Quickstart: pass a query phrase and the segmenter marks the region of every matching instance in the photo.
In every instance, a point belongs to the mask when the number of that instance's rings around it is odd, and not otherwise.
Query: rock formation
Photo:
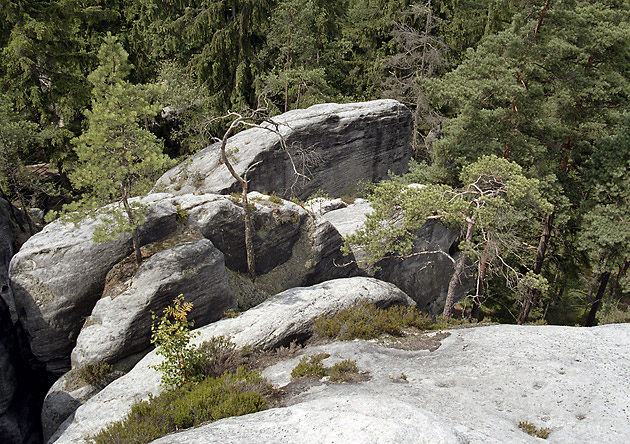
[[[222,335],[228,337],[238,345],[265,349],[288,344],[294,340],[311,336],[314,319],[323,314],[330,315],[363,301],[374,302],[383,307],[394,304],[414,304],[405,294],[393,285],[370,278],[356,277],[329,281],[311,287],[290,289],[274,296],[236,318],[225,319],[196,330],[199,334],[195,339],[196,344],[208,340],[212,337]],[[112,422],[122,419],[127,414],[132,402],[160,393],[160,374],[151,367],[162,360],[152,351],[147,355],[128,373],[110,384],[83,405],[61,425],[49,442],[58,444],[79,442],[86,437],[94,434]]]
[[[28,236],[27,222],[22,219],[20,213],[4,199],[0,199],[0,436],[3,442],[18,444],[34,444],[40,442],[39,423],[39,409],[41,405],[41,396],[47,382],[30,364],[24,355],[28,353],[20,347],[19,330],[12,320],[11,312],[15,312],[14,302],[8,275],[9,264],[14,251]]]
[[[269,124],[241,132],[229,139],[227,149],[236,172],[242,176],[247,170],[250,191],[274,192],[281,196],[296,196],[304,199],[320,190],[334,196],[352,193],[359,181],[372,182],[384,179],[390,170],[397,175],[406,172],[412,153],[411,145],[412,117],[408,109],[395,100],[378,100],[364,103],[314,105],[307,109],[294,110],[272,118],[285,141],[287,150],[283,149],[279,136],[272,130],[275,126]],[[163,175],[156,184],[154,191],[178,194],[195,193],[221,193],[240,192],[240,186],[220,162],[218,143],[206,148]],[[309,179],[304,181],[295,171]]]
[[[368,372],[369,380],[358,383],[330,384],[323,381],[290,399],[287,406],[239,417],[225,419],[156,440],[155,444],[282,442],[288,444],[321,444],[335,442],[354,444],[373,442],[388,444],[408,443],[527,444],[539,442],[556,443],[624,443],[630,435],[630,383],[627,377],[627,354],[630,349],[630,324],[602,326],[588,329],[575,327],[495,325],[420,334],[403,345],[394,338],[390,340],[339,342],[306,348],[302,355],[327,353],[331,356],[322,362],[327,367],[342,359],[356,360],[359,371]],[[278,387],[285,387],[291,380],[290,373],[302,356],[298,356],[268,368],[262,373]],[[548,429],[549,435],[544,441],[529,435],[517,426],[522,422],[528,422],[539,428]]]

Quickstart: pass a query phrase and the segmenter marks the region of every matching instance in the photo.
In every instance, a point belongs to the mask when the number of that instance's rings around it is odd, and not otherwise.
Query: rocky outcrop
[[[69,369],[69,356],[84,320],[91,314],[92,309],[102,294],[106,276],[113,266],[132,252],[131,234],[123,234],[116,240],[100,243],[93,242],[93,233],[99,222],[93,219],[85,219],[77,226],[71,223],[54,222],[48,225],[39,233],[30,238],[13,258],[10,265],[10,275],[18,317],[28,335],[31,350],[37,359],[45,364],[48,371],[59,376]],[[141,241],[145,244],[167,236],[176,230],[176,208],[166,195],[151,195],[140,200],[148,208],[147,219],[140,229]]]
[[[198,343],[219,335],[230,337],[237,345],[267,348],[288,344],[294,340],[303,339],[312,334],[313,320],[322,314],[330,315],[362,301],[374,302],[381,306],[396,304],[414,304],[405,294],[393,285],[370,278],[356,277],[329,281],[311,287],[290,289],[274,296],[236,318],[225,319],[196,330],[199,334],[194,341]],[[128,412],[132,403],[160,392],[160,374],[151,367],[161,361],[160,357],[153,352],[146,356],[128,373],[106,387],[77,410],[74,415],[64,422],[50,441],[58,444],[79,442],[86,437],[96,433],[110,423],[122,419]]]
[[[455,231],[447,228],[436,221],[429,221],[414,233],[415,238],[412,253],[406,258],[387,257],[380,261],[373,267],[368,267],[364,261],[365,255],[360,248],[353,248],[353,253],[360,266],[368,275],[395,284],[409,295],[418,304],[418,308],[428,313],[439,314],[443,308],[450,280],[454,270],[454,264],[459,254],[457,247],[460,235]],[[368,201],[358,198],[354,203],[344,208],[325,213],[323,217],[332,223],[343,236],[351,235],[364,226],[367,214],[372,211]],[[462,299],[471,287],[472,283],[467,275],[457,287],[457,300]]]
[[[226,310],[237,307],[228,282],[222,253],[215,248],[209,240],[203,238],[195,241],[184,242],[157,252],[142,263],[132,278],[122,283],[120,288],[105,293],[97,303],[81,331],[71,355],[73,368],[101,362],[106,362],[122,368],[131,367],[135,361],[117,364],[125,358],[133,358],[134,354],[147,350],[150,346],[152,313],[159,313],[172,302],[174,296],[184,293],[186,302],[193,302],[194,310],[188,319],[201,326],[219,320]]]
[[[305,198],[320,190],[335,196],[352,193],[358,181],[374,182],[384,179],[390,170],[397,175],[406,172],[408,162],[412,154],[410,145],[412,126],[412,117],[408,109],[395,100],[379,100],[363,103],[315,105],[307,109],[293,110],[273,118],[288,150],[283,149],[279,135],[272,131],[275,127],[269,124],[241,132],[228,140],[227,151],[237,173],[242,175],[247,171],[250,191],[274,192],[282,196],[294,196]],[[240,186],[220,162],[219,153],[220,144],[214,144],[201,151],[177,167],[164,174],[157,182],[154,191],[178,194],[193,193],[221,193],[240,192]],[[302,180],[295,172],[305,175],[309,180]]]
[[[146,210],[146,221],[140,228],[142,243],[151,249],[161,242],[176,245],[178,233],[188,230],[210,241],[224,256],[231,288],[240,308],[246,309],[279,292],[294,287],[357,274],[355,265],[337,266],[350,262],[339,250],[344,240],[328,222],[314,217],[300,206],[286,201],[271,199],[258,193],[251,193],[257,278],[254,285],[244,274],[246,267],[242,207],[229,196],[209,195],[172,196],[167,194],[150,195],[140,200]],[[122,235],[118,240],[95,244],[92,234],[97,222],[88,218],[77,226],[54,222],[29,240],[11,262],[11,274],[18,314],[28,333],[33,354],[53,373],[58,376],[70,368],[70,355],[83,324],[103,295],[108,273],[132,252],[130,235]],[[94,325],[90,331],[97,332],[99,322],[107,324],[101,313],[135,298],[140,286],[136,285],[121,299],[104,298],[90,322]],[[165,284],[162,290],[156,287],[159,303],[189,291],[181,285]],[[127,326],[149,327],[148,307],[140,318],[130,322]],[[99,341],[83,340],[81,348],[91,348],[104,341],[102,336]],[[102,345],[96,356],[109,356],[109,345]],[[113,347],[138,351],[139,345],[134,342],[132,346],[120,345]],[[110,333],[106,337],[125,343],[118,334]],[[166,264],[149,262],[144,270]],[[88,362],[82,356],[82,352],[77,352],[77,361]],[[128,286],[123,279],[123,288],[118,294],[122,294]],[[127,332],[124,337],[134,337],[134,332]],[[109,318],[119,320],[113,313]]]
[[[404,348],[393,338],[379,343],[362,341],[340,342],[306,348],[302,354],[327,353],[332,355],[322,362],[327,368],[340,359],[355,359],[360,371],[369,372],[369,380],[360,383],[342,384],[321,383],[287,401],[288,406],[239,417],[229,418],[163,438],[153,443],[224,443],[243,444],[252,442],[296,444],[317,443],[355,443],[376,442],[386,444],[410,443],[529,444],[543,441],[524,432],[517,426],[521,421],[549,430],[547,443],[625,443],[630,435],[630,383],[627,377],[628,352],[630,348],[630,324],[590,328],[497,325],[428,333],[411,338]],[[291,380],[290,374],[301,356],[271,366],[263,372],[276,386],[285,387]]]

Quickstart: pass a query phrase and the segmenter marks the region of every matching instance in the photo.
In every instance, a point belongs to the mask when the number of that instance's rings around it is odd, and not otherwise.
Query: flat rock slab
[[[287,152],[282,148],[280,137],[268,128],[255,128],[240,132],[228,140],[226,150],[237,173],[242,176],[247,170],[250,191],[273,192],[281,196],[296,196],[303,199],[320,191],[336,196],[353,193],[359,181],[375,182],[386,178],[389,170],[398,175],[406,172],[412,153],[411,145],[412,115],[405,106],[394,100],[378,100],[360,103],[315,105],[307,109],[294,110],[272,118],[286,142]],[[154,191],[178,194],[195,193],[220,193],[240,192],[240,185],[220,162],[219,143],[206,148],[163,175],[156,184]],[[309,178],[302,181],[295,171]]]
[[[546,442],[552,444],[626,443],[630,434],[630,380],[627,376],[630,352],[630,323],[591,328],[499,325],[447,330],[448,336],[435,332],[426,334],[441,341],[439,348],[420,346],[418,351],[387,347],[375,341],[338,342],[305,349],[304,354],[328,352],[331,356],[322,362],[327,368],[340,359],[356,359],[359,370],[369,372],[370,380],[358,384],[318,385],[294,398],[287,410],[316,401],[324,407],[327,401],[331,416],[339,415],[340,422],[349,409],[339,405],[338,399],[346,399],[353,404],[370,397],[383,399],[381,406],[374,409],[373,422],[381,422],[381,408],[387,411],[389,403],[402,403],[424,415],[431,415],[435,422],[447,430],[455,430],[464,442],[472,444],[510,444]],[[229,419],[230,427],[236,428],[241,420],[243,429],[240,433],[247,436],[249,426],[260,427],[261,435],[257,442],[303,443],[302,438],[288,434],[286,440],[274,435],[273,426],[266,430],[255,421],[255,415]],[[280,387],[291,381],[290,371],[299,362],[299,356],[268,368],[263,374]],[[522,420],[550,431],[545,442],[525,433],[517,426]],[[219,421],[206,427],[205,442],[215,443],[213,425],[217,427],[217,436],[223,436],[223,427]],[[342,429],[330,430],[323,428],[329,433],[327,442],[345,442]],[[384,429],[382,434],[363,442],[397,443]],[[235,438],[224,442],[239,444],[249,441]],[[405,420],[407,409],[401,409],[401,419]],[[278,413],[277,417],[286,418],[291,415]],[[175,434],[170,442],[179,442]],[[308,426],[296,425],[306,431]]]
[[[327,444],[334,443],[353,444],[378,443],[407,444],[466,444],[465,440],[461,438],[455,430],[435,416],[410,403],[380,395],[340,394],[341,395],[307,401],[285,408],[269,410],[236,418],[229,418],[191,430],[167,436],[154,441],[153,444],[227,444],[244,443]]]
[[[371,278],[356,277],[329,281],[310,287],[291,289],[278,294],[236,318],[225,319],[196,330],[200,334],[194,339],[198,344],[220,334],[229,337],[239,346],[250,346],[264,349],[290,343],[294,339],[304,338],[312,333],[314,319],[323,314],[330,315],[363,301],[373,302],[381,306],[396,304],[414,304],[412,300],[394,285]],[[74,444],[96,433],[111,423],[123,419],[133,403],[161,392],[160,382],[161,374],[152,368],[162,360],[152,351],[144,357],[130,372],[110,384],[75,411],[73,416],[63,423],[48,442]]]

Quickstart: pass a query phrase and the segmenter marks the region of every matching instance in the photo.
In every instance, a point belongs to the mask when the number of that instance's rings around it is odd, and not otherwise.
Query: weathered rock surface
[[[414,304],[405,294],[393,285],[370,278],[357,277],[330,281],[306,288],[297,288],[288,290],[272,297],[263,303],[235,318],[225,319],[198,329],[199,335],[195,338],[195,342],[202,342],[214,336],[222,335],[230,337],[237,345],[267,348],[288,344],[293,340],[307,337],[311,334],[314,319],[323,314],[332,314],[363,301],[370,301],[382,306],[394,304]],[[160,374],[150,366],[160,363],[161,357],[152,352],[147,355],[127,374],[110,384],[75,411],[74,415],[64,422],[50,440],[59,444],[79,442],[86,437],[96,433],[110,423],[120,420],[127,414],[132,403],[139,400],[160,392]]]
[[[416,237],[411,256],[404,258],[387,257],[376,264],[374,268],[365,266],[365,255],[360,248],[354,248],[353,253],[360,266],[368,275],[395,284],[409,295],[418,305],[419,309],[432,314],[441,313],[446,299],[449,282],[454,270],[454,263],[458,256],[457,245],[459,236],[457,232],[447,228],[435,221],[430,221],[414,233]],[[367,214],[372,211],[368,200],[357,199],[354,203],[344,208],[325,213],[323,217],[332,223],[343,236],[351,235],[364,226]],[[457,288],[457,300],[462,299],[471,287],[471,281],[467,276]]]
[[[187,224],[192,229],[199,231],[224,253],[226,266],[231,270],[230,279],[240,309],[247,309],[261,302],[269,296],[293,287],[310,285],[332,279],[357,275],[359,270],[352,262],[353,257],[344,257],[340,250],[343,240],[333,226],[323,219],[314,217],[300,206],[288,201],[279,202],[254,191],[248,195],[253,207],[252,216],[256,271],[257,275],[255,286],[243,275],[247,270],[243,224],[244,217],[242,207],[230,198],[213,195],[215,200],[210,203],[192,206],[188,212]],[[183,208],[204,196],[181,196],[190,203],[180,203]]]
[[[55,382],[49,390],[45,397],[41,411],[41,419],[43,435],[43,442],[47,441],[57,429],[62,422],[67,418],[81,405],[98,392],[100,388],[84,383],[77,378],[75,370],[71,370],[65,374]]]
[[[223,420],[156,440],[155,444],[176,443],[220,443],[281,442],[288,444],[343,442],[347,443],[454,442],[474,444],[531,444],[542,441],[523,432],[517,425],[525,420],[550,432],[545,442],[552,444],[625,443],[630,435],[630,382],[626,376],[630,349],[630,323],[589,328],[499,325],[435,332],[418,337],[418,348],[410,350],[397,349],[382,343],[359,341],[334,343],[306,349],[303,354],[323,352],[332,355],[322,363],[328,367],[340,359],[356,359],[359,370],[368,372],[371,378],[365,383],[318,385],[292,399],[287,407]],[[291,380],[290,373],[301,357],[297,357],[268,368],[263,374],[282,387]],[[438,341],[439,348],[426,344]]]
[[[310,199],[304,204],[304,208],[310,212],[317,215],[323,215],[331,211],[337,210],[343,208],[345,208],[349,205],[340,198],[331,199],[320,197],[316,198]]]
[[[381,180],[386,177],[389,171],[399,174],[406,172],[408,162],[412,154],[411,146],[412,116],[405,106],[394,100],[379,100],[370,102],[346,104],[323,104],[304,109],[290,111],[274,118],[280,132],[286,141],[289,153],[283,151],[278,135],[266,128],[255,128],[244,131],[230,138],[226,150],[231,153],[232,163],[238,174],[242,175],[248,170],[249,191],[274,192],[282,196],[294,196],[305,198],[321,190],[331,195],[338,196],[351,192],[359,180],[371,182]],[[219,144],[214,144],[201,151],[177,167],[164,174],[157,182],[154,191],[164,191],[176,194],[195,193],[219,193],[240,192],[240,186],[220,163],[219,154]],[[310,177],[308,181],[298,180],[294,169]]]
[[[236,303],[229,286],[222,253],[214,247],[210,241],[204,238],[194,241],[181,243],[156,253],[142,263],[132,278],[123,284],[123,289],[106,295],[98,301],[86,323],[79,335],[71,356],[73,368],[100,362],[115,363],[134,354],[144,351],[150,347],[152,312],[159,313],[179,294],[184,294],[186,301],[193,303],[194,308],[189,319],[201,326],[219,320],[228,308],[236,308]]]
[[[379,443],[404,444],[468,444],[449,424],[421,408],[418,401],[414,403],[398,400],[386,395],[366,395],[353,393],[354,389],[338,395],[328,394],[323,398],[316,398],[283,408],[269,410],[235,418],[230,418],[155,440],[152,444],[216,444],[223,443],[240,444],[259,443],[320,444],[338,443],[351,444]]]
[[[111,267],[132,252],[131,236],[126,234],[113,241],[98,243],[93,242],[93,232],[98,223],[92,219],[86,219],[77,227],[59,222],[50,223],[39,233],[30,238],[12,259],[9,271],[18,317],[28,333],[31,350],[37,359],[44,363],[48,371],[59,376],[69,369],[69,356],[84,319],[88,317],[103,291],[105,278]],[[164,237],[176,229],[176,210],[168,195],[150,195],[140,201],[149,208],[147,220],[140,229],[141,241],[145,244]]]
[[[257,278],[255,286],[242,274],[246,269],[242,207],[227,196],[211,195],[194,195],[174,196],[166,194],[150,195],[140,200],[147,208],[147,220],[140,230],[143,245],[163,240],[184,229],[195,231],[211,241],[224,255],[226,266],[231,269],[230,280],[234,295],[241,309],[249,308],[271,295],[295,286],[308,285],[334,278],[357,275],[356,266],[336,267],[353,259],[344,257],[339,250],[343,240],[331,224],[314,217],[298,205],[285,201],[274,203],[258,193],[251,193]],[[102,295],[107,274],[114,266],[131,253],[131,239],[127,234],[114,241],[98,244],[92,241],[95,221],[86,219],[77,229],[71,224],[51,223],[26,243],[12,261],[10,272],[20,319],[27,329],[33,354],[53,373],[59,376],[70,367],[70,353],[83,324]],[[178,294],[176,289],[172,289],[171,299]],[[108,304],[104,301],[99,309]]]

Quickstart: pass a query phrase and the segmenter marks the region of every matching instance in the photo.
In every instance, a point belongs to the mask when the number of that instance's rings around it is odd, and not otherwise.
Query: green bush
[[[521,421],[518,425],[519,428],[529,435],[544,439],[548,438],[549,430],[545,428],[538,428],[533,424],[526,421]]]
[[[330,354],[324,353],[316,354],[302,357],[296,367],[292,370],[291,374],[292,378],[310,377],[312,376],[319,377],[323,377],[327,375],[327,370],[323,367],[322,361],[330,356]]]
[[[338,383],[351,381],[354,377],[359,374],[359,370],[357,364],[355,360],[346,359],[336,363],[332,366],[328,372],[330,377],[330,381]]]
[[[78,369],[77,376],[87,384],[98,387],[106,384],[109,380],[113,372],[113,368],[111,364],[102,362],[91,364],[86,364]]]
[[[190,377],[195,380],[200,380],[209,377],[213,377],[220,376],[228,372],[234,372],[237,368],[245,363],[247,359],[247,351],[238,347],[226,337],[222,336],[211,337],[210,341],[204,341],[199,347],[195,356],[195,361],[191,366],[191,373]]]
[[[165,308],[163,317],[153,316],[151,343],[156,346],[156,354],[164,356],[164,360],[153,368],[162,372],[161,384],[165,388],[171,388],[180,386],[190,382],[198,382],[193,379],[194,368],[200,360],[200,355],[198,349],[189,343],[195,333],[189,332],[194,323],[187,320],[187,316],[194,306],[191,302],[185,302],[181,294],[173,301],[173,305]]]
[[[378,337],[384,334],[389,334],[393,336],[402,336],[404,328],[413,327],[423,330],[438,329],[461,323],[461,321],[438,318],[435,322],[412,306],[393,306],[386,309],[380,309],[373,303],[363,303],[344,310],[331,317],[322,316],[315,321],[314,330],[317,335],[344,340],[358,339],[370,339]]]
[[[135,404],[126,418],[119,422],[112,424],[90,439],[95,444],[145,444],[175,431],[196,426],[203,423],[233,416],[238,416],[263,410],[266,406],[265,396],[271,392],[270,384],[257,372],[248,371],[241,367],[234,373],[229,373],[217,378],[209,378],[196,385],[188,384],[162,393],[158,396]]]

